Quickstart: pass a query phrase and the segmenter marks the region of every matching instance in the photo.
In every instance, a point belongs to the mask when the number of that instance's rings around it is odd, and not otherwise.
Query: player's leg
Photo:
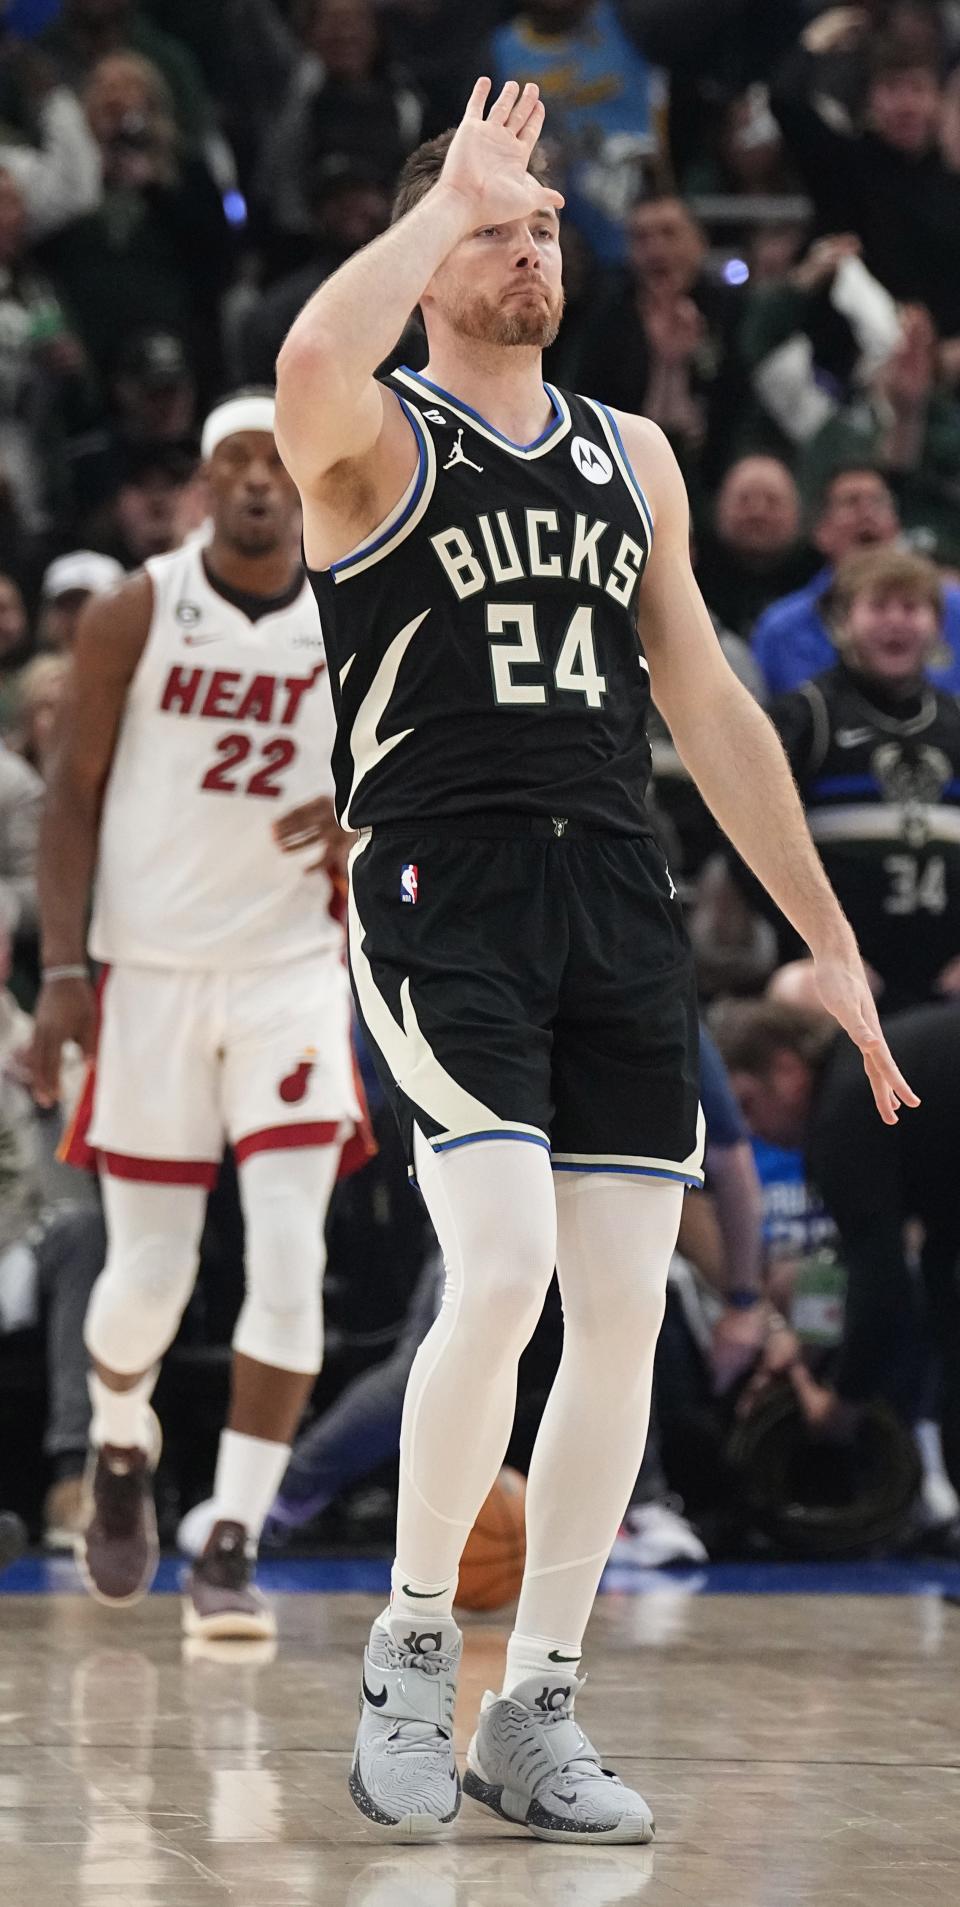
[[[263,1525],[287,1468],[295,1435],[321,1365],[322,1349],[321,1291],[324,1266],[323,1223],[339,1165],[340,1144],[321,1147],[275,1148],[249,1154],[239,1165],[239,1179],[246,1234],[246,1295],[235,1333],[230,1412],[219,1446],[210,1534],[190,1578],[184,1606],[184,1625],[188,1633],[219,1637],[265,1637],[275,1633],[275,1618],[251,1579]]]
[[[519,1358],[539,1315],[555,1261],[556,1207],[549,1157],[551,1031],[566,943],[563,887],[553,874],[552,831],[476,822],[461,828],[386,829],[361,839],[351,859],[350,958],[356,1001],[385,1094],[395,1107],[444,1256],[447,1277],[440,1313],[414,1359],[403,1410],[398,1535],[391,1604],[373,1626],[364,1665],[361,1718],[350,1784],[354,1800],[369,1819],[412,1835],[436,1834],[457,1814],[460,1798],[451,1727],[462,1638],[450,1613],[463,1544],[502,1461],[512,1423]],[[418,874],[411,894],[402,877],[412,865]]]
[[[557,1181],[558,1265],[565,1316],[564,1351],[532,1459],[527,1492],[528,1562],[502,1697],[486,1701],[471,1753],[467,1791],[546,1838],[649,1840],[653,1822],[642,1798],[604,1774],[572,1715],[583,1634],[598,1582],[640,1466],[649,1417],[654,1355],[664,1308],[668,1268],[678,1232],[684,1183],[701,1177],[702,1127],[698,1104],[698,1026],[690,954],[671,884],[656,846],[641,840],[574,836],[567,847],[568,947],[561,1011],[554,1025],[552,1157]]]
[[[376,1822],[418,1834],[434,1833],[458,1812],[459,1788],[452,1742],[452,1719],[461,1642],[451,1608],[463,1546],[504,1457],[513,1421],[518,1361],[539,1317],[556,1258],[556,1204],[547,1149],[515,1140],[485,1141],[435,1155],[418,1132],[414,1158],[419,1182],[443,1250],[447,1276],[440,1313],[416,1354],[406,1393],[402,1425],[397,1549],[390,1606],[373,1626],[364,1666],[363,1707],[350,1788],[360,1809]]]
[[[339,1165],[342,1142],[359,1116],[350,1045],[350,1007],[346,973],[337,954],[320,954],[312,960],[227,977],[225,1034],[221,1090],[224,1123],[235,1148],[246,1235],[246,1295],[235,1333],[232,1400],[218,1455],[212,1530],[191,1575],[183,1615],[187,1632],[212,1636],[261,1636],[274,1633],[274,1618],[251,1580],[262,1527],[286,1469],[298,1424],[321,1364],[325,1216]]]
[[[195,1280],[207,1193],[215,1179],[222,1140],[215,1094],[215,977],[153,969],[112,969],[103,992],[90,1142],[99,1155],[107,1237],[107,1261],[89,1299],[84,1335],[91,1358],[91,1455],[88,1472],[91,1517],[77,1554],[92,1592],[110,1602],[134,1601],[150,1584],[158,1555],[151,1480],[159,1453],[159,1427],[149,1406],[160,1360],[173,1339]]]
[[[106,1264],[92,1291],[83,1334],[91,1359],[91,1451],[87,1473],[88,1521],[78,1547],[78,1559],[88,1587],[101,1600],[119,1604],[135,1601],[149,1588],[159,1556],[151,1480],[160,1454],[160,1428],[149,1404],[162,1356],[173,1339],[194,1283],[207,1194],[205,1186],[137,1182],[116,1178],[106,1171],[101,1178],[108,1243]]]
[[[655,1348],[663,1314],[668,1269],[679,1225],[683,1186],[667,1181],[600,1174],[558,1175],[558,1268],[564,1311],[564,1348],[532,1457],[527,1486],[527,1562],[501,1698],[487,1697],[470,1751],[465,1791],[510,1819],[522,1821],[542,1838],[647,1841],[653,1834],[652,1818],[643,1799],[606,1773],[573,1717],[583,1636],[601,1575],[640,1468],[649,1420]]]

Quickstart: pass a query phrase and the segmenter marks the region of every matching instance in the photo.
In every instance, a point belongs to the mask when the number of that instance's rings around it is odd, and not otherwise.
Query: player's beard
[[[462,336],[478,342],[507,348],[522,347],[545,349],[552,345],[558,335],[564,307],[564,295],[561,288],[553,297],[546,293],[548,302],[539,301],[518,309],[514,300],[505,306],[477,293],[456,292],[446,305],[445,315],[452,328]]]

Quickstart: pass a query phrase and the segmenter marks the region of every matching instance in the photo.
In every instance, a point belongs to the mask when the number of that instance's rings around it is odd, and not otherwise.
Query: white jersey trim
[[[650,505],[631,464],[615,419],[610,411],[600,402],[591,398],[583,398],[597,416],[614,460],[627,487],[634,497],[646,534],[649,555],[652,550],[654,537],[654,523]]]
[[[895,841],[911,846],[903,811],[899,804],[882,803],[870,804],[865,803],[807,810],[807,821],[813,840],[876,841]],[[924,845],[930,842],[960,843],[960,808],[930,804],[909,805],[909,820],[924,831]]]
[[[552,1156],[553,1170],[569,1172],[599,1172],[662,1177],[694,1185],[702,1185],[704,1181],[703,1165],[706,1131],[702,1108],[698,1104],[695,1146],[685,1160],[677,1161],[655,1156],[635,1155],[619,1155],[611,1153],[582,1153],[554,1152]]]
[[[404,494],[380,525],[373,530],[347,555],[328,567],[335,584],[339,584],[361,574],[390,555],[417,527],[430,503],[436,482],[436,452],[430,435],[424,428],[415,409],[397,397],[414,433],[418,450],[417,468]]]
[[[546,383],[543,387],[554,408],[554,417],[541,436],[528,445],[519,445],[507,438],[470,406],[425,378],[403,367],[393,374],[421,399],[435,406],[443,406],[479,436],[499,448],[523,461],[531,461],[543,457],[568,435],[572,425],[569,409],[561,392]]]

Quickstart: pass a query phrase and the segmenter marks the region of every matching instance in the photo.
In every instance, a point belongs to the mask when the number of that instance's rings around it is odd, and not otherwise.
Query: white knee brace
[[[246,1296],[234,1335],[233,1350],[261,1363],[298,1373],[318,1373],[322,1359],[322,1282],[325,1260],[323,1227],[339,1154],[332,1148],[256,1153],[243,1162],[240,1177],[246,1227]]]
[[[195,1281],[199,1240],[203,1222],[206,1195],[203,1188],[133,1183],[104,1177],[103,1190],[108,1242],[107,1263],[91,1294],[84,1330],[86,1346],[97,1363],[123,1376],[145,1372],[158,1362],[174,1337]]]

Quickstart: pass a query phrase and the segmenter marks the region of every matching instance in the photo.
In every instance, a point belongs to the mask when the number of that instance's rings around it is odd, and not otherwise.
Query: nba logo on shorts
[[[401,899],[404,903],[416,904],[418,897],[418,868],[416,864],[407,864],[402,868],[401,877]]]

